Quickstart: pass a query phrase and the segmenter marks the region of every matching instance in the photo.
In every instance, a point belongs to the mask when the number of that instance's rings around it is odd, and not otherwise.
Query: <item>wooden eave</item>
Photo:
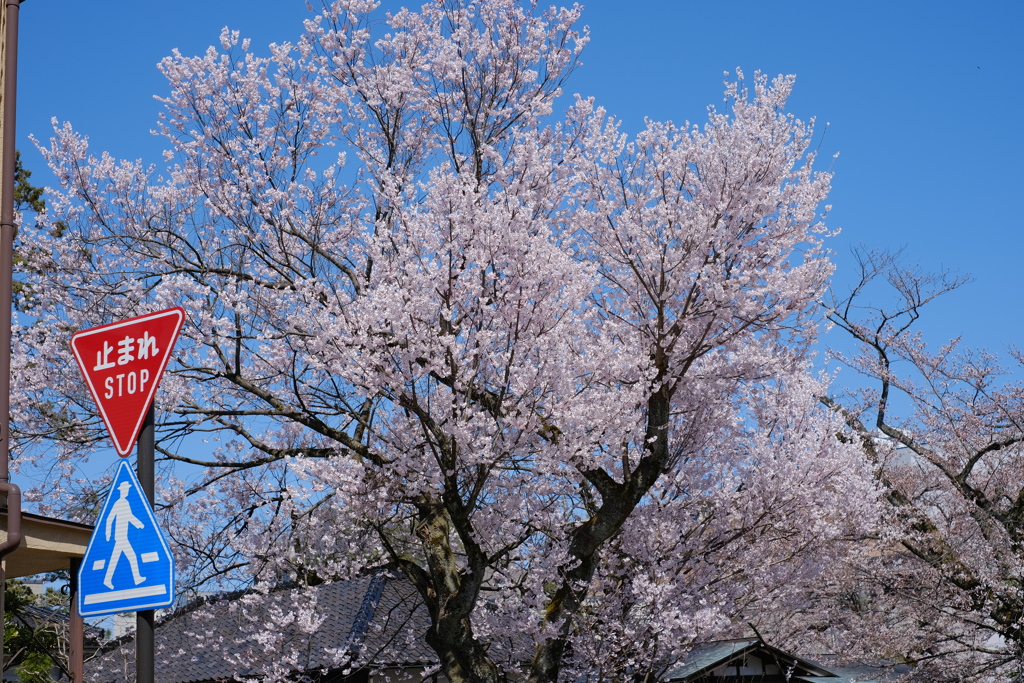
[[[93,526],[70,521],[51,518],[22,511],[22,540],[18,547],[4,558],[4,567],[6,578],[14,578],[68,569],[72,558],[83,558],[93,532]],[[7,508],[0,508],[0,543],[7,540]]]

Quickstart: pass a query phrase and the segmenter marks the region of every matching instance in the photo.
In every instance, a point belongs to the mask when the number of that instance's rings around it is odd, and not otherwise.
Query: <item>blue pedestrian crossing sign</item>
[[[78,573],[79,613],[83,616],[96,616],[153,609],[170,606],[174,600],[174,562],[167,543],[157,525],[154,513],[134,473],[126,460],[121,460],[109,494],[96,524]]]

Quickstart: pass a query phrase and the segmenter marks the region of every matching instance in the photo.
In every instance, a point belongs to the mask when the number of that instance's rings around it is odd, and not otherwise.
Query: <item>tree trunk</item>
[[[505,678],[501,670],[489,660],[486,650],[474,636],[470,617],[479,591],[479,576],[483,576],[483,570],[464,575],[460,574],[455,554],[452,550],[449,537],[450,520],[444,509],[438,504],[420,503],[420,521],[416,532],[422,542],[428,564],[428,573],[412,563],[403,563],[403,568],[418,588],[430,613],[432,623],[426,634],[426,641],[439,657],[444,674],[451,683],[501,683]]]
[[[662,381],[662,388],[648,400],[646,440],[647,451],[633,471],[624,470],[624,481],[620,484],[603,470],[583,472],[587,479],[601,493],[602,505],[589,520],[574,530],[569,552],[575,562],[562,571],[563,579],[555,595],[546,607],[544,619],[547,624],[561,623],[558,636],[547,639],[537,647],[527,683],[555,683],[558,678],[574,615],[578,612],[589,591],[589,586],[600,560],[600,551],[606,542],[619,531],[643,496],[662,473],[669,459],[668,428],[672,390]]]

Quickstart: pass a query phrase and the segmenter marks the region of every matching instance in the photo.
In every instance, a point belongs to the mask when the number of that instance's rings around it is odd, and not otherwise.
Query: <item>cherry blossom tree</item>
[[[62,184],[36,227],[23,230],[20,310],[33,322],[15,331],[19,459],[52,468],[54,488],[75,485],[75,462],[104,444],[101,427],[70,362],[67,339],[73,330],[178,304],[189,313],[178,350],[158,395],[163,516],[189,585],[315,583],[391,562],[415,585],[432,619],[426,638],[450,681],[499,681],[525,665],[529,680],[541,682],[593,671],[654,671],[699,638],[724,633],[748,610],[791,600],[823,569],[823,557],[864,532],[875,516],[871,470],[838,416],[817,403],[825,389],[808,369],[817,305],[831,271],[820,214],[831,177],[813,170],[812,127],[784,111],[793,77],[727,83],[725,112],[713,110],[704,126],[651,122],[632,140],[593,101],[578,98],[561,114],[554,107],[588,37],[575,26],[581,10],[502,0],[432,3],[377,20],[371,1],[339,0],[306,22],[303,38],[259,56],[234,32],[198,58],[174,54],[160,64],[171,86],[159,130],[169,143],[165,170],[89,153],[86,138],[63,123],[43,150]],[[254,659],[292,661],[271,636],[252,640]],[[315,630],[314,605],[303,614],[280,614],[281,623]],[[624,654],[638,642],[656,643],[643,656]]]
[[[1011,681],[1024,676],[1024,593],[1021,589],[1024,554],[1022,547],[1024,500],[1022,449],[1024,442],[1024,387],[1014,377],[1024,359],[1016,349],[1008,355],[1014,366],[1008,369],[995,354],[966,348],[957,338],[938,348],[929,348],[914,326],[928,302],[963,285],[968,279],[947,273],[929,274],[905,265],[900,254],[859,252],[860,279],[846,296],[832,296],[830,320],[860,344],[860,352],[840,358],[873,382],[864,390],[824,398],[825,403],[844,417],[873,463],[890,505],[890,530],[874,555],[853,566],[852,578],[864,591],[857,607],[863,618],[859,628],[878,632],[881,621],[888,642],[878,649],[890,657],[918,665],[922,681]],[[884,307],[875,303],[880,299],[894,302]]]

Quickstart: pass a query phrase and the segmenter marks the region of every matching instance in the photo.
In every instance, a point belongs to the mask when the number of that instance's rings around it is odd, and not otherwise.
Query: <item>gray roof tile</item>
[[[720,641],[696,646],[689,652],[684,663],[670,671],[664,678],[669,681],[683,679],[697,672],[707,668],[729,658],[735,653],[757,644],[759,639],[738,639],[736,640]]]
[[[259,638],[270,633],[278,648],[286,649],[304,669],[335,669],[358,656],[357,665],[383,666],[433,663],[436,659],[422,639],[430,620],[414,588],[405,580],[382,571],[353,581],[327,583],[308,589],[278,590],[262,596],[251,593],[238,594],[176,613],[163,620],[155,629],[157,679],[169,683],[196,683],[202,681],[228,681],[239,676],[260,674],[257,668],[245,662],[259,661],[263,646]],[[87,679],[97,683],[111,683],[134,680],[134,640],[127,639],[87,664]],[[314,604],[319,625],[308,634],[300,628],[262,633],[261,626],[269,622],[272,612],[288,613],[301,604]]]

